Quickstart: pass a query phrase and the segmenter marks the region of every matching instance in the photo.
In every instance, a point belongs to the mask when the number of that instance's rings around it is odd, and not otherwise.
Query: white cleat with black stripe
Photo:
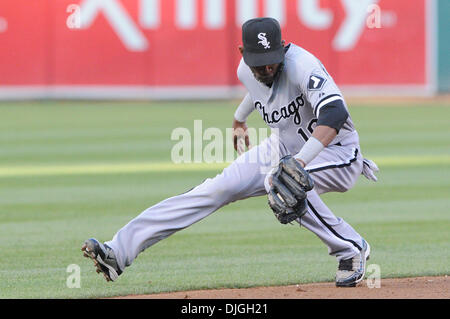
[[[336,275],[336,287],[354,287],[360,282],[364,279],[366,268],[366,262],[370,256],[370,246],[363,238],[363,245],[360,253],[352,258],[340,261]]]
[[[107,281],[115,281],[122,272],[117,264],[116,258],[113,251],[110,247],[105,244],[101,243],[94,238],[91,238],[85,241],[81,249],[84,253],[84,256],[93,260],[95,265],[97,269],[97,273],[102,273]]]

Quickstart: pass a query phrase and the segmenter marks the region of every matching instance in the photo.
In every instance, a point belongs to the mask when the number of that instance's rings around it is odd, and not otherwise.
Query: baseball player
[[[337,258],[336,286],[348,287],[354,286],[363,279],[371,247],[356,230],[341,218],[335,216],[320,198],[321,194],[328,192],[344,192],[351,188],[361,174],[376,182],[374,172],[379,171],[375,163],[363,158],[357,133],[340,90],[319,60],[306,50],[292,43],[285,45],[278,22],[271,18],[256,18],[245,22],[242,27],[243,46],[239,47],[242,57],[236,74],[248,92],[234,114],[233,127],[236,133],[234,140],[235,149],[242,150],[238,143],[243,140],[249,147],[246,120],[250,113],[257,110],[272,131],[271,135],[258,145],[244,152],[218,175],[205,181],[186,193],[166,199],[147,209],[119,230],[110,241],[102,243],[93,238],[86,240],[82,247],[85,256],[93,259],[98,271],[102,273],[108,281],[114,281],[135,259],[144,250],[172,234],[201,220],[229,203],[255,196],[268,195],[268,202],[278,220],[283,224],[295,221],[318,236],[328,248],[329,254]]]

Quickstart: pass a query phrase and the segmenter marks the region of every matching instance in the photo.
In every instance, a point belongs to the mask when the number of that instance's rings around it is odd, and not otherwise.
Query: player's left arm
[[[317,126],[315,127],[311,136],[298,153],[294,156],[302,165],[304,167],[316,157],[337,135],[340,129],[347,119],[348,115],[347,110],[335,105],[331,105],[324,110],[327,110],[327,115],[322,114],[317,121]]]
[[[301,82],[303,85],[303,90],[306,94],[308,101],[310,101],[314,114],[317,118],[317,122],[311,136],[299,152],[294,157],[305,167],[311,161],[321,152],[323,148],[329,145],[333,141],[348,118],[349,114],[345,106],[343,98],[339,90],[333,80],[326,71],[319,61],[319,67],[314,70]]]
[[[325,125],[317,125],[313,131],[312,136],[313,137],[320,141],[323,146],[325,147],[330,144],[333,139],[337,136],[337,131],[333,128],[329,126]]]

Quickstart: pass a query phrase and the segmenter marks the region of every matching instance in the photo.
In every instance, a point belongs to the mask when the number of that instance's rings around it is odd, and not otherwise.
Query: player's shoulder
[[[254,79],[253,78],[252,73],[250,69],[246,63],[245,63],[243,58],[241,58],[240,62],[237,69],[237,76],[239,80],[245,84],[246,81]]]
[[[311,75],[315,70],[320,70],[321,66],[320,62],[313,54],[297,45],[290,43],[285,56],[285,67],[287,74],[288,78],[292,81],[301,81],[305,79]]]
[[[241,58],[237,68],[237,76],[240,78],[244,73],[245,71],[246,73],[245,66],[246,66],[242,57]]]

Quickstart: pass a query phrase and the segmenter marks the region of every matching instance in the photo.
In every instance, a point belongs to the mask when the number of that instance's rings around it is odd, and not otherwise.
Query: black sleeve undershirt
[[[323,125],[331,127],[335,129],[339,134],[339,131],[342,127],[348,118],[349,114],[344,105],[342,100],[335,100],[321,107],[317,123],[317,125]]]

